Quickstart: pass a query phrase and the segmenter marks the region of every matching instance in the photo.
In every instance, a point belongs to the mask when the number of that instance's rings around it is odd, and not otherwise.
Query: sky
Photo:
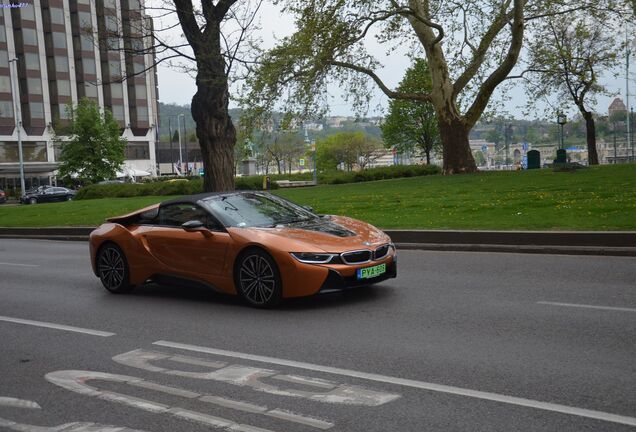
[[[189,104],[196,90],[194,77],[162,64],[158,67],[159,100],[164,103]],[[273,47],[277,39],[290,34],[295,30],[292,16],[282,14],[277,7],[266,1],[260,11],[260,28],[259,35],[265,48]],[[377,73],[390,88],[395,88],[403,76],[410,63],[405,49],[396,49],[388,56],[385,48],[376,43],[374,39],[370,38],[370,42],[366,44],[367,49],[379,59],[384,67]],[[546,105],[541,103],[535,111],[525,114],[526,98],[522,87],[520,83],[507,93],[509,98],[503,105],[505,113],[514,118],[521,119],[533,119],[545,116]],[[617,78],[608,73],[602,79],[602,83],[613,96],[599,96],[597,105],[592,107],[597,113],[606,114],[607,108],[616,95],[625,100],[625,74],[623,57],[623,65]],[[345,101],[342,96],[343,92],[335,85],[330,91],[331,98],[329,115],[338,116],[348,116],[355,115],[350,104]],[[388,104],[388,98],[375,86],[368,116],[384,115]],[[630,74],[630,104],[633,108],[636,104],[636,48],[631,57],[632,70]],[[172,32],[174,38],[179,38],[180,30],[177,26]],[[493,99],[502,100],[501,92],[494,94]],[[576,108],[567,113],[569,117],[577,114]],[[237,107],[232,102],[231,107]],[[161,24],[166,25],[167,20]]]

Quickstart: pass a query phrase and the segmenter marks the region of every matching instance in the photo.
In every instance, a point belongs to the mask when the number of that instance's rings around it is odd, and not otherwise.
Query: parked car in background
[[[0,191],[0,204],[5,203],[7,198],[6,199],[6,194],[1,188]]]
[[[33,204],[49,202],[64,201],[69,201],[73,199],[76,192],[73,190],[61,187],[41,186],[33,190],[27,191],[25,195],[21,198],[21,202],[25,204]]]

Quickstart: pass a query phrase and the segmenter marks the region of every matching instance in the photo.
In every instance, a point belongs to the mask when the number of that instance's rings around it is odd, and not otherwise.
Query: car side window
[[[209,229],[216,230],[221,228],[216,224],[205,210],[197,205],[193,204],[183,203],[181,204],[174,204],[163,207],[160,208],[159,213],[158,224],[162,226],[181,227],[182,224],[192,220],[198,220],[204,223]]]

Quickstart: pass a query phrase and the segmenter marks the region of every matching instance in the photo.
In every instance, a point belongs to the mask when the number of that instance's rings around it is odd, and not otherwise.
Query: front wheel
[[[98,275],[104,287],[112,293],[125,293],[130,291],[133,287],[129,282],[129,272],[126,258],[122,250],[117,246],[113,244],[107,244],[100,249],[97,256],[97,265]]]
[[[260,308],[270,308],[276,306],[280,301],[282,297],[282,284],[277,265],[270,255],[261,250],[253,249],[242,255],[239,259],[237,269],[236,279],[237,291],[241,296],[249,305]]]
[[[29,201],[30,204],[37,204],[37,199],[35,198],[30,198]]]

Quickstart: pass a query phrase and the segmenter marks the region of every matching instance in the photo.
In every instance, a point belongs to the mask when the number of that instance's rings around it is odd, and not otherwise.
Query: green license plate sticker
[[[381,275],[386,272],[386,264],[381,264],[376,266],[359,269],[357,269],[357,279],[368,279],[376,277]]]

